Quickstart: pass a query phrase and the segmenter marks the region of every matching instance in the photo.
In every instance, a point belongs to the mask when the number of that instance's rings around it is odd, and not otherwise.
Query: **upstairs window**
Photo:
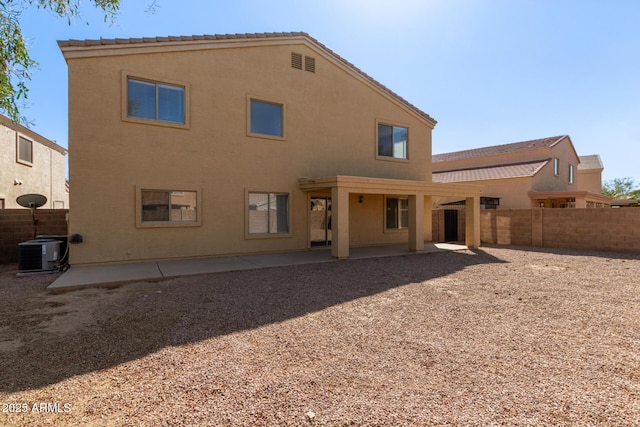
[[[256,136],[266,136],[280,138],[284,138],[284,105],[279,103],[266,101],[250,98],[249,101],[249,134]]]
[[[559,175],[559,159],[557,158],[552,159],[554,160],[553,166],[554,170],[554,175],[557,176]]]
[[[574,166],[573,164],[569,164],[569,184],[573,184],[574,182]]]
[[[127,77],[127,117],[172,124],[184,125],[186,121],[185,107],[186,103],[185,97],[186,91],[184,86],[169,84]]]
[[[33,163],[33,142],[30,140],[18,134],[17,139],[17,161],[20,163],[31,166]]]
[[[408,128],[399,126],[388,125],[379,123],[377,132],[378,140],[378,156],[399,159],[408,159]]]

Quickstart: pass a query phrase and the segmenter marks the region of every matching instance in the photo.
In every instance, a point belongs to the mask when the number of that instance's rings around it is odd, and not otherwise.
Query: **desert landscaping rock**
[[[640,255],[521,248],[485,247],[478,250],[402,256],[192,276],[151,283],[136,282],[113,289],[84,289],[53,295],[44,290],[57,275],[34,276],[16,279],[13,265],[0,268],[0,425],[157,426],[417,426],[442,425],[579,425],[609,426],[640,425]]]

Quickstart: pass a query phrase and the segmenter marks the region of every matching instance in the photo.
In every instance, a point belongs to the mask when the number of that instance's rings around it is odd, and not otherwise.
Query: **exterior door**
[[[453,242],[458,241],[458,210],[444,210],[445,234],[445,242]]]
[[[310,205],[310,247],[326,247],[331,245],[331,198],[311,198]]]

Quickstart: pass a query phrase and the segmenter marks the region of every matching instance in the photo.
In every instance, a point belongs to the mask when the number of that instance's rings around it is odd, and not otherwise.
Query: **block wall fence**
[[[586,250],[640,253],[640,208],[602,209],[536,209],[506,210],[482,210],[480,218],[481,243],[487,244],[579,249]],[[434,211],[433,220],[433,241],[442,241],[444,234],[444,211]],[[464,240],[464,210],[458,210],[458,240]]]
[[[18,262],[18,243],[33,239],[34,230],[31,213],[30,209],[2,209],[0,212],[0,263],[5,264]],[[35,216],[38,220],[38,235],[67,235],[67,209],[36,209]]]
[[[640,208],[624,208],[622,209],[533,209],[511,210],[483,210],[480,217],[481,229],[481,242],[487,244],[542,247],[640,253]],[[0,209],[0,264],[18,263],[18,243],[33,239],[33,226],[30,211],[26,209]],[[39,221],[38,235],[67,235],[67,210],[38,209],[35,214]],[[432,218],[432,236],[434,242],[444,241],[444,210],[434,210]],[[458,213],[458,240],[464,241],[465,233],[465,212],[462,208]]]

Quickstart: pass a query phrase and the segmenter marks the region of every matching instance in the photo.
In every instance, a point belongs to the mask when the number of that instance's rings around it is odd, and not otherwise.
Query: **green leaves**
[[[28,87],[26,83],[31,77],[30,70],[37,66],[37,62],[31,58],[22,32],[19,20],[21,13],[29,7],[48,10],[62,18],[67,18],[69,24],[80,15],[81,0],[0,0],[0,110],[16,122],[21,121],[20,114],[20,107],[28,95]],[[103,11],[105,21],[115,18],[120,9],[120,0],[91,0],[92,4]]]
[[[30,69],[37,64],[31,59],[18,21],[18,13],[6,7],[6,2],[0,2],[0,9],[0,109],[5,112],[13,121],[19,121],[19,109],[18,104],[20,100],[26,99],[28,91],[25,81],[30,79]]]
[[[38,8],[51,10],[52,12],[61,17],[66,17],[70,19],[76,17],[80,16],[79,9],[80,11],[81,0],[23,0],[18,2],[10,1],[7,3],[21,3],[23,7],[28,6],[34,6]],[[110,17],[114,17],[118,13],[120,6],[120,0],[92,0],[93,5],[103,11],[105,15],[105,20]]]
[[[605,181],[602,186],[602,193],[615,199],[629,199],[631,198],[640,199],[640,188],[634,188],[635,184],[633,179],[628,177],[623,178],[618,178],[609,181]]]

